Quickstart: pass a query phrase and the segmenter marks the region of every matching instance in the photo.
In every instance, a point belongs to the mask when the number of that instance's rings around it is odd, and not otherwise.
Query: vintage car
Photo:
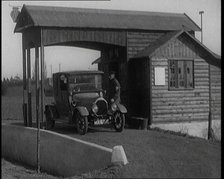
[[[88,127],[90,126],[108,124],[113,127],[116,131],[120,132],[124,129],[125,121],[125,113],[127,113],[126,108],[122,104],[118,103],[108,103],[104,96],[106,92],[102,90],[102,78],[103,72],[99,71],[73,71],[71,72],[60,72],[53,74],[53,85],[54,103],[45,106],[46,126],[47,129],[53,128],[56,120],[63,121],[67,121],[72,124],[76,127],[79,134],[83,135],[88,132]]]

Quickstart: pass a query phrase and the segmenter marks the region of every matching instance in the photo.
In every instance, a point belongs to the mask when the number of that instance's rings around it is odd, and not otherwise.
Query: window
[[[194,87],[193,80],[193,60],[169,60],[169,89],[191,89]]]

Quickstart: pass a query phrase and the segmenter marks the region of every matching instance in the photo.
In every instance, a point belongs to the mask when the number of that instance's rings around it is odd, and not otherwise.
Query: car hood
[[[96,92],[92,93],[83,93],[73,94],[73,101],[77,101],[76,102],[78,106],[83,106],[87,108],[89,110],[91,110],[93,104],[96,100],[97,99],[100,97],[99,94],[100,93],[95,93]]]

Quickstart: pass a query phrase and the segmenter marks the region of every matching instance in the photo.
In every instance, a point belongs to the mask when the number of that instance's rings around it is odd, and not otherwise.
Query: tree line
[[[14,77],[11,76],[10,78],[3,78],[1,81],[1,95],[5,95],[7,91],[7,88],[11,87],[20,86],[22,87],[23,83],[23,81],[18,75]],[[52,87],[52,81],[51,83],[49,78],[45,78],[45,87],[46,89],[50,88],[51,85]],[[34,85],[35,84],[35,80],[34,75],[31,79],[31,85]]]

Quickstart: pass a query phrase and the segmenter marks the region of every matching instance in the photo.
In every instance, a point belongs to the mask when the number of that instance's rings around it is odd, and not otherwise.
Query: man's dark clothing
[[[120,85],[117,79],[115,78],[114,78],[110,80],[109,83],[109,101],[113,98],[115,102],[116,104],[116,102],[120,102]]]

